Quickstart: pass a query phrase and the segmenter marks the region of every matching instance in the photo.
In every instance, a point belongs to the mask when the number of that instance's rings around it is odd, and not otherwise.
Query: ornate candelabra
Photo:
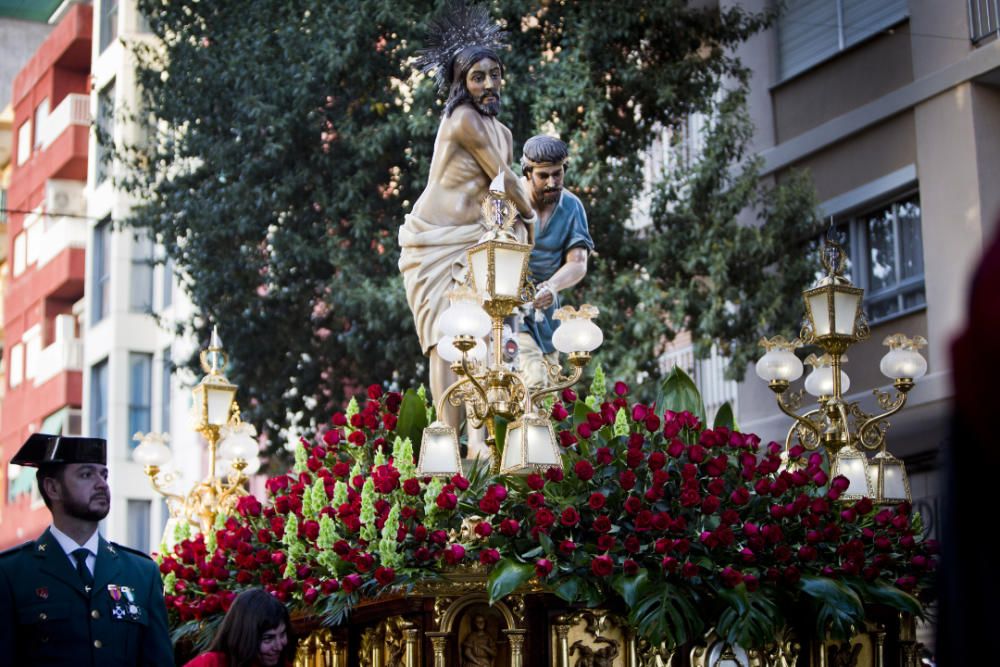
[[[548,366],[548,387],[532,392],[517,372],[507,369],[502,362],[502,334],[505,317],[535,296],[527,277],[531,245],[517,240],[513,230],[518,210],[504,192],[502,173],[494,180],[481,208],[489,230],[468,252],[469,282],[451,292],[451,306],[442,314],[439,324],[443,336],[437,345],[438,352],[450,365],[459,378],[437,398],[438,420],[424,430],[418,470],[429,475],[451,475],[461,469],[456,427],[441,421],[445,406],[465,407],[468,422],[475,428],[486,427],[486,444],[490,451],[493,472],[520,473],[560,463],[560,454],[551,422],[540,410],[542,397],[578,383],[593,351],[604,341],[602,331],[591,321],[599,312],[594,306],[584,305],[578,311],[571,307],[560,308],[554,316],[562,322],[552,339],[554,347],[567,355],[572,370],[566,375],[558,364]],[[496,441],[496,418],[509,420],[502,459]],[[492,355],[482,339],[491,333]]]
[[[882,505],[910,500],[910,491],[904,463],[887,451],[885,434],[890,424],[887,419],[901,410],[914,383],[926,373],[927,363],[918,350],[928,342],[919,336],[910,339],[899,333],[888,337],[882,343],[890,348],[879,365],[882,373],[894,381],[894,395],[875,389],[874,394],[882,411],[875,414],[866,413],[858,403],[844,401],[843,394],[849,387],[849,378],[842,368],[848,347],[869,337],[870,331],[862,310],[863,289],[853,286],[844,275],[845,256],[842,247],[827,240],[821,258],[827,274],[813,287],[804,291],[806,317],[799,339],[789,341],[779,336],[761,342],[767,353],[756,364],[756,371],[774,393],[779,409],[794,420],[785,439],[786,452],[796,440],[809,451],[824,448],[832,476],[845,475],[851,484],[840,498],[851,501],[866,495]],[[791,383],[803,375],[803,364],[793,351],[803,345],[815,345],[823,351],[822,355],[811,354],[805,361],[814,368],[805,381],[805,391],[817,398],[818,406],[800,415],[802,392],[787,392]],[[877,452],[870,461],[866,452]]]
[[[204,533],[212,529],[218,512],[231,508],[239,497],[247,494],[244,487],[248,475],[259,469],[258,446],[254,427],[240,419],[239,408],[235,400],[237,385],[230,383],[222,373],[229,361],[217,333],[214,329],[209,347],[200,354],[201,365],[206,374],[193,390],[192,418],[194,430],[202,434],[207,442],[209,455],[208,476],[194,485],[186,495],[168,490],[179,478],[179,473],[163,470],[172,458],[165,434],[150,433],[134,435],[140,444],[133,453],[134,460],[142,464],[153,488],[166,498],[171,517],[193,524]],[[230,461],[228,479],[223,480],[218,472],[220,454],[222,461]]]

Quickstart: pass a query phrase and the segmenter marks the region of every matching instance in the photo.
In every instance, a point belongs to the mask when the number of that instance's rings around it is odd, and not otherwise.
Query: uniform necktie
[[[83,582],[88,588],[92,586],[94,581],[93,576],[87,566],[86,560],[90,552],[85,548],[80,548],[71,552],[77,563],[76,569],[78,574]]]

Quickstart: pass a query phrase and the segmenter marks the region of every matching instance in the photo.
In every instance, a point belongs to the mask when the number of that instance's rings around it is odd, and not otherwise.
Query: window
[[[174,263],[172,259],[168,257],[162,264],[161,279],[162,279],[161,288],[161,309],[169,308],[172,304],[173,294]]]
[[[163,432],[170,432],[171,404],[171,382],[173,366],[172,361],[171,349],[169,346],[163,349],[161,360],[161,375],[160,416],[160,430]]]
[[[44,139],[46,123],[49,114],[49,99],[45,98],[36,108],[34,117],[35,127],[35,133],[34,150],[41,150]]]
[[[140,499],[127,499],[127,524],[126,533],[128,546],[146,553],[150,548],[150,523],[151,501]]]
[[[104,218],[94,229],[92,276],[93,293],[91,317],[91,324],[97,324],[110,314],[111,289],[110,270],[111,239],[110,218]]]
[[[8,370],[9,378],[9,386],[12,388],[19,386],[23,380],[24,368],[24,347],[22,343],[18,343],[10,347],[10,361]]]
[[[107,148],[113,139],[115,96],[115,83],[113,79],[98,95],[97,106],[96,130],[97,134],[95,162],[95,181],[98,185],[104,182],[108,177],[111,157],[111,151]]]
[[[146,353],[129,353],[129,401],[128,412],[129,426],[127,436],[129,440],[129,447],[135,447],[138,443],[131,439],[136,432],[147,433],[152,430],[151,421],[152,387],[152,375],[153,355]]]
[[[109,386],[108,382],[109,370],[108,360],[106,359],[91,367],[90,398],[90,433],[92,437],[107,438],[108,430],[108,415],[109,399],[108,392]]]
[[[926,306],[921,227],[921,212],[918,193],[914,192],[836,223],[835,240],[842,244],[849,257],[848,268],[852,282],[866,290],[864,308],[870,322],[875,323],[922,309]]]
[[[130,294],[130,308],[131,312],[151,313],[153,304],[153,279],[154,271],[153,244],[148,235],[143,233],[135,237],[132,248]]]
[[[13,274],[15,277],[21,275],[24,271],[27,265],[27,238],[23,231],[15,235],[13,247]]]
[[[779,80],[784,80],[893,25],[908,16],[907,0],[884,0],[877,2],[870,0],[788,0],[778,18],[777,31],[779,58]]]
[[[103,52],[117,37],[118,33],[118,0],[102,0],[100,6],[100,33],[99,52]]]
[[[19,127],[18,132],[17,165],[25,164],[31,154],[32,150],[32,123],[30,118]]]
[[[6,223],[8,220],[7,203],[8,197],[6,188],[0,188],[0,223]]]

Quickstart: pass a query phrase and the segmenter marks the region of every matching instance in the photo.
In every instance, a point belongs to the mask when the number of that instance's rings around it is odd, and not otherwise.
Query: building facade
[[[11,102],[13,117],[12,167],[7,191],[8,229],[5,254],[9,259],[9,277],[3,298],[5,392],[0,410],[0,446],[6,463],[32,431],[81,434],[82,380],[82,343],[79,319],[84,289],[86,232],[84,190],[87,174],[89,126],[89,86],[92,16],[89,5],[70,5],[40,47],[14,79]],[[8,546],[37,535],[49,520],[34,483],[33,470],[4,465],[5,482],[0,519],[0,545]]]

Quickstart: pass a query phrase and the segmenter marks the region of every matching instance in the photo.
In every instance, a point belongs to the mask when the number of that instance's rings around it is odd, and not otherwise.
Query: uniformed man
[[[37,468],[38,488],[52,515],[52,525],[37,539],[0,554],[0,665],[124,667],[174,665],[158,566],[145,554],[107,541],[98,533],[98,524],[110,509],[110,490],[107,482],[106,441],[102,439],[33,434],[10,462]]]

